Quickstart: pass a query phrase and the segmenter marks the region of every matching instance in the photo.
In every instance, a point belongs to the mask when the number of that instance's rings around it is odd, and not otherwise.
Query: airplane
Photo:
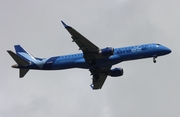
[[[149,58],[153,58],[153,62],[156,63],[156,58],[171,53],[170,49],[162,45],[155,43],[138,45],[118,48],[108,47],[101,49],[90,41],[85,37],[82,35],[72,27],[66,24],[62,21],[61,21],[66,30],[70,33],[72,40],[72,42],[74,42],[79,46],[79,50],[82,50],[82,53],[72,54],[60,56],[56,56],[47,58],[41,58],[35,57],[28,52],[19,45],[14,45],[14,46],[16,53],[12,52],[11,50],[7,50],[7,51],[17,64],[13,65],[12,64],[12,68],[18,68],[19,70],[19,77],[21,78],[25,76],[27,72],[31,69],[38,70],[60,70],[74,68],[78,68],[89,69],[90,72],[92,76],[92,84],[90,85],[93,90],[101,89],[107,77],[107,76],[116,77],[122,76],[124,72],[123,73],[123,68],[115,68],[111,69],[112,66],[121,62],[133,60]]]

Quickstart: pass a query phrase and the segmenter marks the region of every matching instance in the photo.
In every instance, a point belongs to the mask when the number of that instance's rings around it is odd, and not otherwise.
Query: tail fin
[[[19,45],[15,45],[14,47],[17,55],[18,55],[24,59],[30,62],[31,60],[33,62],[37,60],[28,52]]]
[[[13,52],[9,50],[7,52],[9,53],[11,57],[15,60],[18,65],[14,65],[11,67],[15,67],[15,68],[19,65],[26,66],[24,65],[29,65],[29,62],[26,60],[22,58]],[[21,78],[25,76],[25,74],[30,70],[28,69],[21,69],[20,67],[19,74],[20,79]]]

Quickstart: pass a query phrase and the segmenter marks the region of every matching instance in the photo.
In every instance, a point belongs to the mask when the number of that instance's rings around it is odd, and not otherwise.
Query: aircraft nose
[[[168,54],[172,52],[169,48],[165,47],[164,46],[164,50],[166,54]]]

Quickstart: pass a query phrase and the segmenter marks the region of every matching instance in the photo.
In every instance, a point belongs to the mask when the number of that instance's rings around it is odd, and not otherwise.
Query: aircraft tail
[[[36,59],[28,52],[19,45],[15,45],[14,47],[17,55],[18,55],[24,59],[30,62],[36,61]]]
[[[20,78],[24,77],[29,70],[30,69],[19,69],[19,76]]]
[[[10,54],[10,55],[15,61],[18,65],[23,65],[21,66],[25,65],[28,65],[30,63],[26,60],[25,60],[13,52],[9,50],[6,51]]]
[[[15,45],[14,48],[15,46],[16,54],[13,52],[9,50],[6,51],[10,54],[10,55],[15,61],[17,64],[12,66],[14,68],[18,68],[18,66],[25,66],[29,65],[31,61],[35,61],[36,59],[30,54],[26,51],[19,45]],[[19,76],[20,78],[24,77],[29,70],[29,69],[20,68],[19,71]]]

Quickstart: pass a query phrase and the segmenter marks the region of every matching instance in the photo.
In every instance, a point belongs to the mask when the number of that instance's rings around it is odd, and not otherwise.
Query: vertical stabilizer
[[[37,60],[28,52],[19,45],[15,45],[14,47],[17,55],[21,56],[23,58],[28,61],[32,61],[33,62]]]

